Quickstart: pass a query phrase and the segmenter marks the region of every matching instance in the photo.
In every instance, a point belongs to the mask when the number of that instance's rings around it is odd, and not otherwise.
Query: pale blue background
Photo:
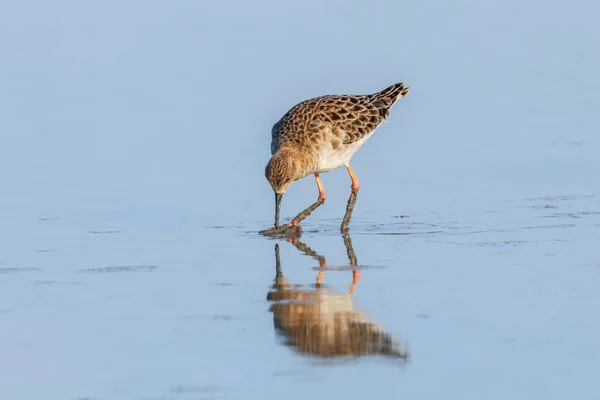
[[[0,15],[0,399],[175,399],[304,398],[517,399],[598,399],[600,260],[597,250],[600,222],[600,122],[600,85],[599,6],[594,1],[436,1],[424,2],[260,1],[91,2],[4,1]],[[272,125],[296,102],[321,94],[374,92],[403,80],[412,91],[393,108],[389,120],[357,154],[352,164],[362,185],[350,230],[359,263],[384,268],[363,270],[354,302],[412,353],[406,367],[376,358],[326,364],[294,354],[277,339],[265,297],[274,276],[274,241],[255,235],[273,222],[273,194],[264,176]],[[322,176],[329,200],[307,220],[303,241],[336,265],[348,263],[338,228],[349,192],[350,179],[342,168]],[[283,271],[293,283],[314,283],[317,263],[280,241]],[[284,199],[282,210],[287,219],[318,197],[313,178],[294,183]],[[344,291],[351,279],[351,273],[328,271],[325,282]],[[391,233],[441,231],[407,236]]]

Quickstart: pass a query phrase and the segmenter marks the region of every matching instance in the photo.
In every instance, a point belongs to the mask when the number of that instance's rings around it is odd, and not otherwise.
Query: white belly
[[[349,163],[354,154],[372,134],[372,133],[362,139],[349,145],[345,146],[343,145],[336,149],[335,149],[329,144],[321,148],[320,151],[318,169],[318,173],[331,171]]]

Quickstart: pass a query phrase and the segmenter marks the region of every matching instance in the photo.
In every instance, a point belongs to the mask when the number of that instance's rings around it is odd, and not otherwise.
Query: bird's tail
[[[405,87],[404,83],[400,82],[390,86],[382,91],[375,93],[371,95],[373,99],[372,104],[379,109],[382,114],[383,119],[389,115],[389,109],[400,99],[405,96],[409,93],[410,89],[409,87]]]

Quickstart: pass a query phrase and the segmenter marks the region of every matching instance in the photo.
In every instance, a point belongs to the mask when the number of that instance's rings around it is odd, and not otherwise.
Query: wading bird
[[[346,166],[352,181],[351,193],[341,227],[342,232],[347,231],[359,187],[359,182],[350,165],[351,158],[388,116],[390,108],[401,98],[409,94],[409,88],[402,83],[397,83],[377,93],[362,95],[326,95],[303,101],[292,108],[272,127],[271,156],[265,170],[265,175],[275,194],[275,228],[261,232],[266,235],[280,233],[293,228],[298,228],[301,221],[326,201],[326,194],[319,174]],[[283,227],[279,225],[281,199],[291,183],[314,173],[319,193],[318,200]]]

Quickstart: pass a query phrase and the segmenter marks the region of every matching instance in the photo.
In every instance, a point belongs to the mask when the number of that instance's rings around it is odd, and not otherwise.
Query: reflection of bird
[[[390,335],[380,330],[378,325],[368,320],[365,314],[354,309],[352,294],[359,279],[359,270],[353,270],[353,281],[347,294],[336,293],[321,286],[326,261],[325,258],[317,254],[301,242],[295,240],[291,241],[297,248],[319,260],[321,270],[317,279],[317,289],[309,289],[291,285],[282,274],[279,251],[279,246],[275,245],[276,263],[276,275],[275,282],[266,299],[274,303],[269,307],[273,315],[276,331],[285,338],[285,344],[304,354],[326,358],[372,355],[381,355],[395,357],[404,360],[408,359],[408,354],[400,350]],[[356,261],[349,237],[344,237],[352,267],[356,267]]]
[[[265,174],[275,193],[276,210],[275,221],[275,228],[279,227],[279,219],[281,198],[292,182],[311,174],[315,175],[319,193],[318,200],[289,223],[288,227],[298,226],[301,221],[325,201],[326,196],[319,173],[333,170],[345,165],[352,180],[352,190],[346,213],[341,226],[342,231],[347,230],[359,187],[359,183],[349,163],[353,155],[365,142],[388,116],[390,108],[401,98],[409,94],[409,88],[402,83],[397,83],[377,93],[365,95],[332,95],[317,97],[301,102],[288,111],[272,128],[271,152],[272,156],[266,167]]]

